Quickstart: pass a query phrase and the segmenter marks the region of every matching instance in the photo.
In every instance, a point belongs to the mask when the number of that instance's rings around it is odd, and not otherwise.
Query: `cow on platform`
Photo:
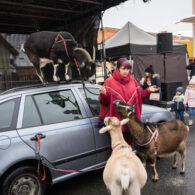
[[[43,31],[32,33],[26,41],[24,45],[24,49],[29,59],[35,67],[37,75],[43,84],[46,84],[47,82],[43,73],[41,69],[49,63],[52,63],[54,68],[53,75],[53,80],[57,82],[60,80],[59,76],[57,75],[57,71],[60,63],[66,64],[68,66],[69,63],[74,63],[77,67],[80,72],[81,76],[83,80],[87,80],[93,83],[95,82],[95,71],[96,67],[94,62],[93,62],[89,53],[85,49],[77,47],[77,43],[74,38],[70,33],[66,32],[59,32]],[[67,71],[65,71],[65,76],[66,80],[67,80],[72,78],[67,78]]]

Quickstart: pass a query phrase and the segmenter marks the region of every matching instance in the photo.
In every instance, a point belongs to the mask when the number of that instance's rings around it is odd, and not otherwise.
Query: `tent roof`
[[[118,46],[124,45],[130,43],[134,44],[147,45],[155,45],[156,43],[156,38],[153,36],[147,33],[130,22],[127,22],[122,28],[122,29],[115,34],[105,42],[105,48],[117,47]]]
[[[105,41],[106,56],[108,57],[135,54],[147,54],[156,53],[157,38],[154,36],[150,34],[139,28],[130,22],[127,22],[122,28],[122,29],[112,36],[112,37]],[[173,46],[175,46],[173,49],[175,53],[185,53],[185,44],[184,44],[173,42]]]
[[[129,43],[139,45],[155,45],[157,44],[157,40],[156,37],[150,34],[139,28],[132,23],[131,22],[127,22],[122,28],[122,29],[115,34],[105,42],[105,48],[109,48],[116,47],[128,44]],[[173,42],[173,45],[184,45],[179,43]]]

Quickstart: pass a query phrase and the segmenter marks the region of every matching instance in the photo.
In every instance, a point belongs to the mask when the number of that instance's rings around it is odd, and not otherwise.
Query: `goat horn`
[[[87,57],[89,62],[93,61],[92,60],[90,54],[87,52],[88,51],[82,48],[75,48],[74,51],[80,51],[84,53]]]
[[[127,117],[125,120],[124,118],[121,122],[121,125],[124,125],[128,123],[129,121],[129,119]]]
[[[111,128],[111,126],[107,126],[102,128],[99,130],[99,133],[102,134],[110,130]]]

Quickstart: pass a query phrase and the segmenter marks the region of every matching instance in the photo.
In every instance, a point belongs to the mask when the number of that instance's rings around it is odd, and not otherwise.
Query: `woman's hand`
[[[159,88],[155,88],[157,87],[154,85],[150,87],[149,88],[150,92],[154,92],[159,91]]]
[[[102,86],[99,90],[100,94],[102,94],[106,95],[106,90],[105,86]]]

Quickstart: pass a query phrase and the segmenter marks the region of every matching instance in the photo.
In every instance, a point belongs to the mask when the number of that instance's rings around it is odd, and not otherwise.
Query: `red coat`
[[[149,89],[142,90],[136,80],[129,74],[129,75],[125,77],[119,74],[118,70],[115,70],[112,77],[108,78],[105,82],[104,85],[106,88],[106,95],[100,94],[99,96],[99,100],[101,104],[99,118],[103,119],[108,116],[110,117],[115,116],[121,120],[121,118],[115,108],[113,104],[114,101],[118,99],[124,102],[134,105],[137,103],[137,105],[135,109],[135,113],[137,117],[137,118],[141,120],[142,100],[146,98],[150,93]],[[123,126],[122,131],[125,132],[129,132],[128,128],[127,126]],[[108,112],[106,114],[107,108],[109,106]]]

